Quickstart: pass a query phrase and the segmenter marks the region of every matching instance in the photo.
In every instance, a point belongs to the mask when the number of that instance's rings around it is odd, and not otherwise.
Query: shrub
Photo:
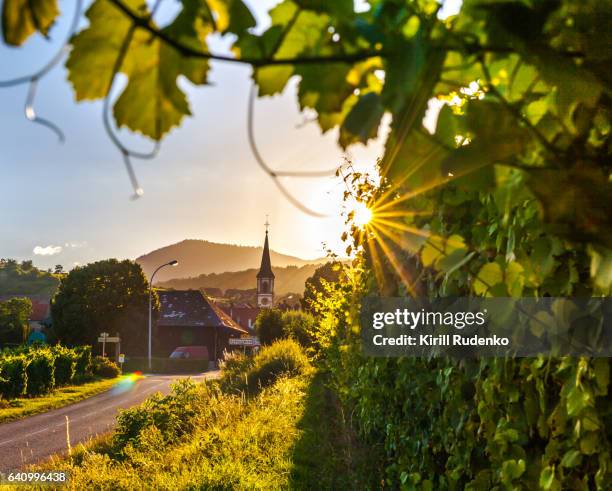
[[[75,375],[78,357],[77,353],[73,350],[61,346],[57,346],[54,348],[55,360],[55,385],[59,386],[71,384]]]
[[[313,341],[313,334],[316,323],[315,319],[311,313],[300,311],[287,311],[282,314],[283,333],[285,337],[292,338],[296,340],[301,345],[306,348],[312,347]]]
[[[121,454],[127,445],[138,448],[141,442],[141,438],[153,427],[157,428],[164,443],[174,443],[184,434],[193,431],[198,410],[205,407],[208,392],[205,385],[201,384],[197,385],[187,378],[173,384],[171,394],[164,396],[158,393],[148,399],[140,406],[121,411],[117,419],[117,426],[113,441],[114,450]]]
[[[296,341],[289,339],[277,341],[271,345],[263,348],[255,357],[253,366],[248,374],[249,380],[249,386],[252,387],[262,388],[273,384],[280,376],[287,376],[291,377],[303,374],[307,372],[310,366],[308,359],[300,346]]]
[[[272,343],[276,340],[284,337],[283,329],[282,312],[276,309],[262,309],[258,315],[255,324],[255,329],[260,340],[263,345],[268,345]]]
[[[226,354],[220,365],[221,371],[221,385],[225,390],[230,391],[234,388],[242,391],[245,387],[249,372],[253,368],[254,358],[246,355],[239,351],[234,351]]]
[[[0,394],[4,397],[8,399],[19,397],[25,395],[27,386],[28,379],[27,368],[29,361],[24,355],[3,355],[0,359]]]
[[[30,351],[29,355],[30,361],[27,367],[27,387],[26,391],[27,395],[34,396],[44,394],[53,389],[55,385],[55,358],[51,350],[47,348],[43,348]]]
[[[253,393],[271,385],[282,376],[293,377],[307,373],[310,368],[310,364],[302,348],[294,339],[283,339],[263,348],[255,357],[249,358],[239,354],[232,354],[224,361],[221,384],[226,391],[246,391]]]
[[[75,353],[77,357],[76,362],[76,372],[75,377],[81,379],[90,377],[92,374],[92,359],[91,346],[86,345],[74,348]]]
[[[96,356],[93,361],[93,374],[100,377],[105,378],[113,378],[118,376],[121,372],[117,364],[105,357],[100,356]]]

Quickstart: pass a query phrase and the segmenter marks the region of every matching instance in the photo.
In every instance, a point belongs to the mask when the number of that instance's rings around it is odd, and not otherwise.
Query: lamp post
[[[152,368],[152,297],[153,281],[156,273],[161,269],[166,266],[175,266],[178,264],[178,260],[173,260],[159,266],[153,273],[150,280],[149,289],[149,309],[148,332],[148,366],[149,372]]]

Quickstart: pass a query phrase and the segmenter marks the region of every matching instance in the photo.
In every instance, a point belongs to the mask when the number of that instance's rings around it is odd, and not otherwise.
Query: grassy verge
[[[0,423],[14,420],[39,413],[62,407],[89,397],[110,389],[119,379],[115,378],[96,380],[80,385],[61,387],[46,395],[32,398],[19,398],[8,401],[2,401],[3,405],[0,409]]]
[[[333,395],[325,386],[323,377],[315,373],[299,348],[287,341],[262,350],[254,360],[238,357],[228,364],[221,380],[197,384],[187,381],[177,382],[169,396],[155,395],[141,405],[121,413],[114,434],[74,449],[70,457],[56,458],[40,466],[37,470],[67,471],[70,475],[68,489],[229,489],[236,490],[269,489],[357,489],[376,488],[368,482],[375,473],[369,472],[367,455],[345,423],[340,407]]]
[[[291,457],[293,464],[289,485],[290,489],[302,490],[321,489],[377,489],[381,485],[373,480],[380,475],[380,470],[374,469],[374,464],[381,461],[373,455],[374,450],[363,445],[349,424],[337,397],[325,384],[325,376],[319,373],[312,378],[304,399],[304,407],[301,418],[297,425],[300,435],[294,445]]]

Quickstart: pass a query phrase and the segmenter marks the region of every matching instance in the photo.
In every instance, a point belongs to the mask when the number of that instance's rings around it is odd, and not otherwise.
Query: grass
[[[118,377],[113,379],[102,379],[79,385],[61,387],[46,395],[30,398],[19,398],[6,401],[0,401],[0,423],[6,422],[59,408],[92,396],[107,390],[111,388],[118,381]]]
[[[288,488],[299,490],[322,489],[376,489],[382,486],[375,481],[375,476],[380,476],[380,470],[373,465],[381,460],[373,455],[374,449],[363,445],[347,420],[337,396],[325,385],[326,377],[319,372],[313,378],[309,386],[304,402],[304,410],[297,426],[301,436],[295,443],[292,453],[293,466]]]
[[[295,363],[272,363],[271,357],[287,360],[289,350],[279,350],[278,345],[257,356],[252,363],[234,363],[235,379],[240,382],[238,366],[251,375],[262,372],[262,379],[254,386],[260,389],[255,391],[247,385],[241,393],[229,380],[213,381],[198,384],[182,381],[176,384],[171,395],[154,396],[140,406],[121,413],[115,433],[74,448],[69,457],[56,457],[29,470],[67,471],[70,475],[67,489],[230,489],[234,490],[269,489],[376,489],[371,476],[377,475],[368,463],[376,461],[357,440],[345,419],[337,399],[325,385],[325,378],[308,365],[294,371]],[[277,372],[271,379],[269,370],[253,370],[264,366]]]

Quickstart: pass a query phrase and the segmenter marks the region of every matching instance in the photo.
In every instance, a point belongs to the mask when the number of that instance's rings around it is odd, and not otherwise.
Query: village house
[[[170,291],[158,291],[160,303],[160,314],[156,324],[155,349],[158,356],[167,357],[179,346],[205,346],[208,352],[209,360],[215,362],[222,358],[224,350],[230,350],[229,339],[247,335],[248,331],[243,328],[198,290],[172,290]]]

